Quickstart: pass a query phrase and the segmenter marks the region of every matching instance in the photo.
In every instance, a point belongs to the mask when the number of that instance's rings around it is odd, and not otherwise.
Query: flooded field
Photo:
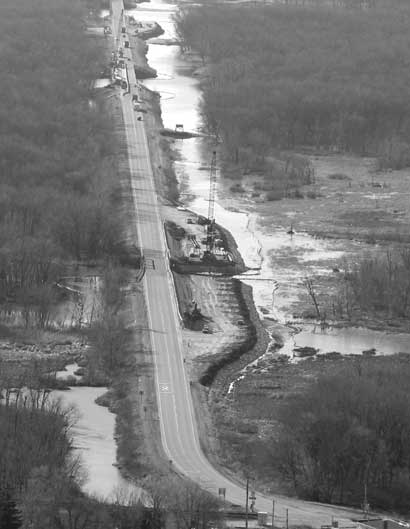
[[[389,333],[357,327],[358,328],[335,328],[321,329],[319,325],[307,325],[302,328],[300,333],[294,335],[285,345],[281,350],[281,354],[287,354],[291,357],[294,356],[292,351],[296,347],[311,347],[317,349],[319,354],[338,352],[344,355],[361,354],[365,351],[371,351],[376,355],[387,355],[396,354],[402,352],[408,352],[409,342],[409,338],[408,334],[400,333]]]

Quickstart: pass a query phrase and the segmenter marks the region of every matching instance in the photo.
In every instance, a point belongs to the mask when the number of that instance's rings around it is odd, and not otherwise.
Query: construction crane
[[[208,211],[207,234],[207,251],[212,253],[214,248],[215,236],[215,217],[214,212],[215,206],[216,184],[217,180],[216,167],[216,151],[213,151],[212,156],[210,171],[210,177],[209,198]]]

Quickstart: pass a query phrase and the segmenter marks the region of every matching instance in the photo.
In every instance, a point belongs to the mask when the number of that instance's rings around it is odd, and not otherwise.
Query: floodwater
[[[60,279],[58,286],[67,292],[68,298],[56,306],[51,317],[52,324],[58,328],[69,328],[73,326],[79,327],[91,325],[94,318],[98,317],[101,307],[100,291],[102,286],[102,281],[100,277],[96,275],[88,275],[84,274],[78,276],[64,277]]]
[[[69,378],[73,378],[77,381],[81,380],[82,377],[80,375],[76,375],[75,373],[79,367],[77,363],[74,363],[66,365],[64,370],[58,371],[56,373],[56,379],[61,380],[66,380]]]
[[[80,454],[87,479],[83,487],[88,494],[114,502],[128,499],[131,493],[139,497],[140,489],[124,479],[115,465],[116,461],[115,422],[115,416],[108,408],[97,405],[94,401],[106,392],[108,388],[97,388],[73,386],[67,391],[53,391],[53,396],[62,400],[63,404],[67,406],[74,406],[78,420],[72,430],[73,442],[75,449]],[[78,382],[83,377],[75,374],[79,367],[76,362],[65,366],[64,370],[56,371],[56,379],[63,380],[73,376]]]
[[[291,237],[279,226],[264,226],[256,213],[245,211],[233,211],[227,207],[228,200],[221,193],[217,198],[215,209],[216,222],[228,229],[236,240],[240,252],[247,266],[254,270],[240,278],[252,286],[255,304],[262,319],[266,316],[282,323],[292,322],[292,316],[288,305],[297,301],[304,277],[317,273],[330,273],[345,252],[343,241],[317,239],[303,233],[297,233]],[[164,127],[174,128],[176,124],[183,124],[185,130],[201,130],[201,119],[200,112],[201,94],[192,63],[181,56],[178,45],[166,46],[149,42],[148,63],[158,71],[158,78],[143,81],[147,87],[161,93],[161,108]],[[410,337],[406,335],[388,334],[376,331],[351,328],[321,332],[309,325],[298,325],[299,333],[293,336],[286,342],[282,352],[290,351],[294,346],[311,345],[323,351],[338,351],[347,354],[373,348],[386,354],[409,350]],[[210,138],[199,137],[186,140],[176,140],[173,145],[179,156],[175,168],[180,186],[181,199],[192,211],[206,216],[208,211],[209,171],[212,150],[219,150]],[[166,33],[162,36],[166,39],[176,38],[172,18],[176,5],[158,0],[152,0],[148,6],[144,4],[129,12],[136,20],[159,23]]]
[[[396,354],[402,352],[409,352],[409,335],[402,333],[389,333],[361,328],[329,328],[321,329],[319,325],[305,326],[300,333],[294,335],[293,337],[281,351],[281,353],[293,357],[292,347],[308,346],[319,349],[318,354],[328,353],[336,351],[342,354],[361,354],[367,350],[373,349],[376,355],[387,355]]]
[[[111,85],[112,82],[111,79],[105,78],[99,78],[94,81],[93,86],[94,89],[103,88],[104,88]]]
[[[120,503],[139,498],[141,494],[141,489],[123,478],[115,465],[116,461],[115,422],[115,416],[108,408],[97,405],[95,400],[106,392],[107,388],[84,387],[77,386],[64,391],[58,390],[53,390],[50,395],[53,400],[60,401],[63,407],[73,411],[72,417],[75,423],[69,432],[72,438],[74,452],[80,456],[82,467],[82,489],[91,496],[110,502],[116,502]],[[58,379],[63,379],[73,375],[78,366],[77,364],[70,364],[65,371],[60,371],[56,373]],[[23,392],[30,399],[35,397],[27,387]]]
[[[75,405],[79,418],[72,430],[74,448],[80,454],[87,478],[82,490],[91,495],[113,501],[117,501],[119,494],[123,499],[131,490],[138,494],[140,490],[122,477],[117,467],[113,466],[116,461],[116,443],[114,438],[115,422],[115,415],[106,408],[96,404],[95,400],[106,392],[108,388],[80,387],[73,387],[67,391],[53,391],[52,396],[61,399],[63,404],[67,406]],[[75,366],[74,371],[79,366]]]

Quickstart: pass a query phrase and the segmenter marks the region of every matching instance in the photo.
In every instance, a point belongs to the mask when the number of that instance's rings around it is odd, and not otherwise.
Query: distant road
[[[132,188],[136,212],[138,240],[148,265],[144,282],[152,348],[156,371],[156,382],[162,442],[170,464],[179,472],[186,475],[216,495],[219,488],[226,488],[226,500],[236,504],[245,505],[245,488],[233,482],[216,470],[205,457],[200,447],[190,390],[183,363],[182,337],[175,293],[169,263],[167,246],[155,188],[144,122],[137,120],[137,114],[132,108],[131,94],[124,94],[122,98],[122,108],[124,117]],[[309,524],[317,527],[330,524],[332,517],[340,520],[359,515],[354,511],[277,496],[275,509],[278,525],[284,525],[285,513],[288,508],[290,524]],[[123,7],[122,0],[112,0],[114,38],[124,39],[118,32],[120,27],[119,22]],[[271,512],[273,499],[257,494],[256,507],[259,511]],[[132,66],[128,70],[130,85],[135,94],[137,84]],[[129,49],[124,49],[126,57],[131,57]]]

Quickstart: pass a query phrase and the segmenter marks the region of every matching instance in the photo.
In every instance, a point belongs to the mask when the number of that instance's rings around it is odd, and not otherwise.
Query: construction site
[[[171,269],[176,272],[188,274],[205,274],[234,275],[244,271],[244,267],[234,241],[227,231],[218,225],[215,218],[215,198],[217,178],[216,151],[213,151],[209,175],[209,186],[208,213],[206,217],[192,213],[183,206],[177,206],[177,212],[184,215],[178,215],[178,219],[184,218],[184,226],[178,225],[178,220],[174,221],[170,219],[165,223],[168,243],[171,255]]]

